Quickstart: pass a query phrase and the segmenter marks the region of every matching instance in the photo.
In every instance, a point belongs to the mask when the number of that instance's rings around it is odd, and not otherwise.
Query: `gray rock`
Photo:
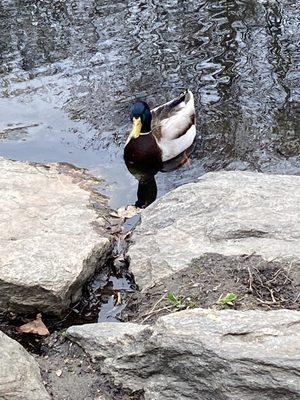
[[[76,326],[71,326],[67,331],[67,335],[83,347],[86,352],[91,356],[93,360],[104,359],[109,356],[112,357],[118,352],[118,354],[125,353],[134,346],[136,350],[141,342],[143,347],[144,345],[143,338],[149,336],[149,327],[133,323],[118,323],[105,322],[101,323],[95,323]]]
[[[63,165],[51,165],[47,166],[10,161],[0,157],[0,309],[10,310],[18,312],[31,311],[46,311],[58,314],[80,295],[81,286],[106,259],[110,248],[110,240],[104,233],[104,219],[100,217],[108,212],[105,198],[93,192],[91,179],[83,171]]]
[[[129,250],[131,261],[131,269],[140,288],[145,288],[188,266],[192,260],[208,253],[215,253],[227,256],[234,256],[253,253],[267,260],[282,260],[291,265],[291,273],[295,275],[295,281],[300,282],[300,177],[272,175],[249,172],[217,172],[204,175],[198,182],[182,186],[165,195],[143,211],[141,225],[137,228],[132,237],[133,243]]]
[[[153,327],[127,323],[121,324],[112,323],[94,324],[69,328],[67,332],[70,338],[78,343],[95,359],[100,359],[103,372],[110,374],[115,383],[135,391],[144,389],[146,400],[167,400],[171,399],[186,400],[295,400],[300,398],[300,312],[288,310],[264,311],[238,311],[226,310],[218,311],[199,309],[193,309],[161,317]]]
[[[0,331],[1,364],[0,373],[0,400],[50,400],[50,397],[43,385],[39,368],[32,356],[28,354],[24,348],[14,340],[13,340],[8,337]]]

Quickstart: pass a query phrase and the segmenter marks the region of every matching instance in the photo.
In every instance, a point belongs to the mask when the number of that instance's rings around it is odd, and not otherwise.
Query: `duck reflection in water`
[[[194,99],[191,90],[187,90],[178,97],[162,105],[151,110],[146,102],[138,101],[133,105],[130,118],[133,124],[132,129],[126,142],[124,150],[124,159],[128,170],[139,180],[137,195],[138,199],[135,205],[139,207],[145,208],[155,200],[157,195],[157,187],[155,179],[156,172],[168,172],[174,170],[187,161],[188,157],[192,150],[196,133]]]

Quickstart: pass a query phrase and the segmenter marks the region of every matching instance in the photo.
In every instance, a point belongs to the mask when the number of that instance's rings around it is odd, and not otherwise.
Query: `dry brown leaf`
[[[111,211],[110,213],[110,217],[111,216],[115,218],[119,218],[118,212],[116,211]]]
[[[119,239],[121,240],[125,240],[127,239],[132,235],[133,231],[134,230],[131,230],[126,233],[122,233],[118,235]]]
[[[111,211],[109,215],[113,217],[116,218],[124,219],[122,220],[128,219],[140,213],[141,211],[141,209],[132,205],[126,205],[128,206],[121,207],[115,211]]]
[[[141,212],[141,209],[137,207],[130,205],[128,205],[124,207],[120,207],[117,211],[117,215],[118,213],[119,218],[127,219],[132,217]]]
[[[42,316],[39,312],[39,314],[37,314],[36,319],[17,328],[17,331],[21,333],[30,333],[37,334],[43,336],[49,335],[50,334],[47,328],[43,322],[42,320]]]

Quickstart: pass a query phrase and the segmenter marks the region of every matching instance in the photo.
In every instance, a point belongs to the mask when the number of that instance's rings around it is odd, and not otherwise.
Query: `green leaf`
[[[167,297],[170,302],[175,305],[178,303],[178,299],[176,297],[172,292],[168,292]]]
[[[223,305],[233,305],[234,301],[237,299],[237,295],[234,293],[228,293],[228,294],[219,300],[219,304],[220,303]]]

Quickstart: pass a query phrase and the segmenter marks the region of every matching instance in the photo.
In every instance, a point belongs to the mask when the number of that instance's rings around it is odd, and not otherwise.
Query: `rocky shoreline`
[[[162,197],[142,212],[141,223],[132,234],[123,235],[129,242],[130,268],[141,291],[127,297],[128,307],[119,315],[124,322],[110,322],[69,326],[67,331],[53,331],[42,343],[41,352],[32,349],[33,358],[16,341],[1,333],[1,347],[4,352],[4,367],[0,374],[0,398],[6,399],[104,400],[131,399],[196,399],[233,400],[268,399],[297,400],[300,395],[300,339],[299,335],[300,313],[300,177],[241,172],[218,172],[204,175],[197,183],[184,185]],[[104,268],[112,252],[114,237],[109,221],[111,212],[106,199],[95,188],[98,182],[84,171],[62,164],[44,165],[11,161],[0,158],[1,174],[0,181],[1,201],[0,311],[17,315],[32,313],[51,314],[63,319],[71,303],[82,297],[82,288],[98,269]],[[229,293],[231,301],[227,303],[226,297]]]

